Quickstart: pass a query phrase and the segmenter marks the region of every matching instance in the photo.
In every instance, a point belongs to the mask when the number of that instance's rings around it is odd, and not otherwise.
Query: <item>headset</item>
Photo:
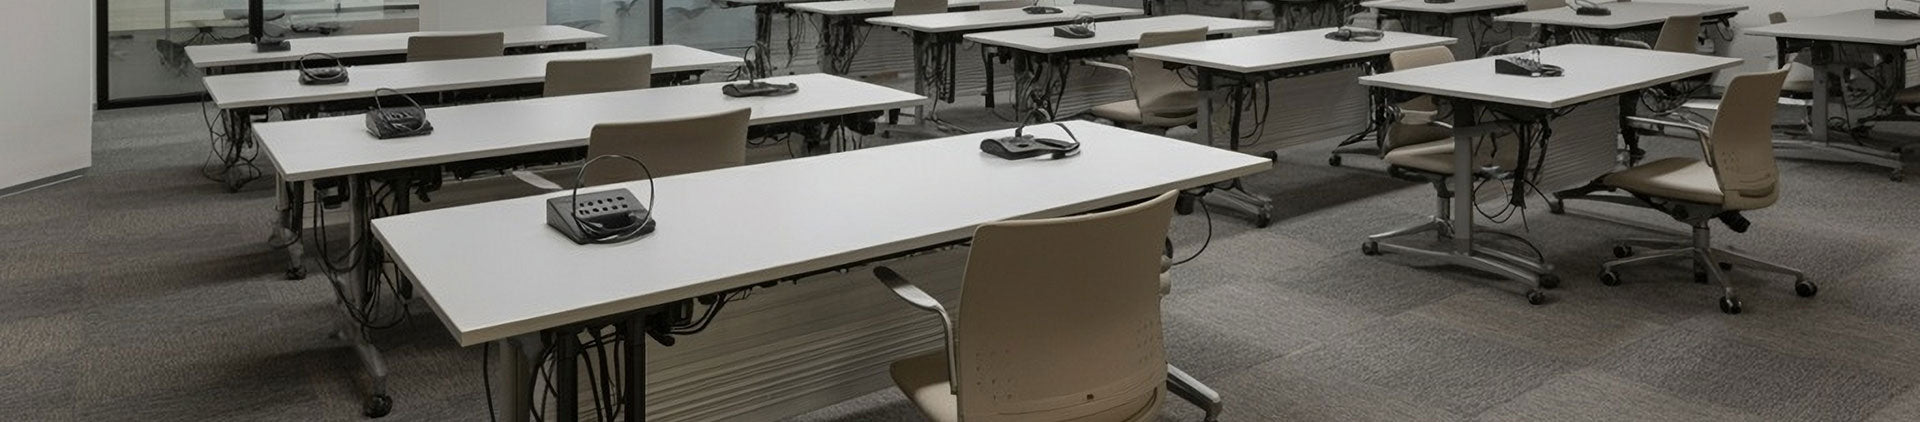
[[[1385,33],[1381,31],[1371,29],[1342,27],[1326,34],[1325,38],[1332,40],[1346,42],[1375,42],[1384,38]]]
[[[299,82],[303,85],[330,85],[348,82],[348,71],[340,59],[332,55],[324,53],[311,53],[303,56],[296,62],[299,75]],[[308,66],[308,61],[315,58],[330,60],[332,65],[312,67]]]

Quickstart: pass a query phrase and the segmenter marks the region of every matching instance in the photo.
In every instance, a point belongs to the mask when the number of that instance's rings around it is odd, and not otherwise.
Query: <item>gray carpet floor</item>
[[[1824,290],[1816,299],[1795,297],[1789,279],[1735,270],[1747,313],[1731,317],[1716,310],[1717,288],[1695,284],[1680,266],[1634,268],[1624,286],[1604,287],[1596,279],[1598,263],[1610,258],[1608,239],[1683,229],[1658,213],[1602,204],[1574,202],[1568,215],[1550,215],[1540,205],[1526,215],[1525,233],[1539,242],[1566,281],[1546,306],[1527,305],[1518,286],[1407,255],[1363,256],[1358,247],[1364,235],[1419,221],[1432,205],[1429,187],[1388,178],[1376,160],[1349,158],[1347,168],[1328,167],[1325,145],[1286,149],[1278,169],[1249,179],[1251,189],[1278,198],[1278,221],[1268,229],[1252,229],[1240,219],[1215,214],[1206,254],[1175,270],[1176,287],[1165,303],[1169,358],[1226,396],[1228,420],[1917,420],[1920,412],[1920,210],[1920,182],[1891,183],[1883,170],[1865,166],[1782,161],[1785,194],[1779,206],[1751,214],[1755,229],[1743,235],[1720,230],[1718,241],[1809,271]],[[234,195],[198,175],[209,148],[197,104],[99,112],[97,117],[94,168],[82,179],[0,200],[0,413],[13,420],[356,420],[362,386],[355,357],[325,337],[336,312],[331,291],[315,277],[298,283],[281,279],[282,254],[265,246],[274,196],[264,183]],[[486,420],[478,349],[459,349],[431,318],[417,318],[377,337],[396,373],[391,387],[398,404],[389,420]],[[889,389],[793,418],[797,421],[918,420],[902,395]],[[1181,255],[1193,251],[1206,235],[1210,220],[1198,214],[1176,219]],[[994,126],[984,108],[944,108],[948,118],[975,129]],[[1695,151],[1683,141],[1650,140],[1656,156]],[[1197,411],[1181,402],[1168,402],[1166,420],[1197,420]],[[759,150],[763,159],[787,154],[774,148]]]

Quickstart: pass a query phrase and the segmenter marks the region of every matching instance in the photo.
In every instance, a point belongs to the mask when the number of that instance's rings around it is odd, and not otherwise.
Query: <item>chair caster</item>
[[[1562,280],[1557,275],[1551,274],[1541,274],[1538,278],[1538,286],[1542,289],[1554,289],[1560,286]]]
[[[1619,286],[1622,282],[1618,275],[1614,272],[1610,271],[1602,271],[1599,277],[1602,284],[1606,286]]]
[[[1328,160],[1328,165],[1334,167],[1341,167],[1343,163],[1343,158],[1338,155],[1332,155]]]
[[[392,405],[392,400],[389,395],[381,394],[377,394],[369,397],[363,408],[363,414],[370,418],[379,418],[387,415],[391,411]]]
[[[1363,243],[1361,249],[1364,255],[1371,256],[1376,256],[1381,254],[1378,242],[1369,240]]]
[[[1719,306],[1722,312],[1731,315],[1738,315],[1741,311],[1741,303],[1738,298],[1730,296],[1720,298],[1719,302]]]
[[[306,278],[307,272],[304,266],[286,268],[285,273],[286,280],[302,280]]]
[[[1557,215],[1563,215],[1567,212],[1563,201],[1553,201],[1548,204],[1548,210],[1550,214]]]
[[[1736,267],[1732,263],[1722,262],[1717,264],[1722,271],[1731,271]]]
[[[1693,275],[1693,281],[1698,284],[1708,284],[1710,281],[1710,276],[1704,271],[1695,271]]]
[[[1813,297],[1818,294],[1818,286],[1813,283],[1806,281],[1797,281],[1794,286],[1795,291],[1798,296],[1805,298]]]
[[[1280,157],[1277,151],[1267,151],[1269,152],[1262,153],[1261,156],[1268,159],[1273,162],[1277,164],[1279,163]]]
[[[1613,257],[1622,259],[1630,257],[1634,255],[1634,251],[1630,246],[1622,245],[1617,245],[1612,248]]]
[[[1272,216],[1263,213],[1255,218],[1253,224],[1256,229],[1264,229],[1270,226],[1272,222]]]
[[[1547,297],[1545,293],[1539,290],[1533,290],[1526,293],[1526,298],[1529,304],[1534,305],[1541,305],[1547,302]]]
[[[1894,170],[1889,176],[1889,180],[1893,182],[1903,182],[1905,179],[1905,173],[1899,170]]]
[[[1188,215],[1193,214],[1195,197],[1183,193],[1176,196],[1175,209],[1176,213],[1180,215]]]

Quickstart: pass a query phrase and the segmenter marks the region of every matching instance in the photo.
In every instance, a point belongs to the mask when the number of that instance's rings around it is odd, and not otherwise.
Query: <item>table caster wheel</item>
[[[1194,209],[1194,202],[1196,199],[1192,195],[1181,194],[1176,197],[1175,210],[1178,215],[1189,215],[1193,213]]]
[[[1538,286],[1543,289],[1555,289],[1561,284],[1561,280],[1557,275],[1549,274],[1541,274],[1538,278]]]
[[[1529,304],[1534,305],[1541,305],[1547,302],[1547,297],[1544,292],[1537,290],[1533,290],[1526,293],[1526,298]]]
[[[1266,228],[1270,226],[1272,222],[1272,218],[1270,215],[1266,215],[1262,214],[1264,215],[1257,216],[1253,224],[1255,228],[1262,229]]]
[[[1602,284],[1606,286],[1619,286],[1622,282],[1616,273],[1609,271],[1602,271],[1599,277]]]
[[[1801,297],[1813,297],[1818,294],[1819,289],[1816,284],[1806,281],[1797,281],[1794,286],[1796,294]]]
[[[1362,244],[1361,249],[1364,255],[1373,256],[1381,255],[1378,242],[1374,241],[1367,241]]]
[[[1738,315],[1741,311],[1741,303],[1738,298],[1730,296],[1720,298],[1719,302],[1719,306],[1722,312],[1732,315]]]
[[[286,269],[285,276],[287,280],[302,280],[306,278],[307,273],[305,267],[293,267]]]
[[[1630,246],[1622,245],[1617,245],[1612,248],[1613,255],[1617,258],[1626,258],[1634,255],[1634,251]]]
[[[1328,164],[1333,167],[1341,167],[1343,163],[1343,158],[1338,155],[1332,155],[1328,160]]]
[[[363,406],[363,414],[370,418],[379,418],[387,415],[391,411],[392,405],[392,400],[388,395],[382,394],[377,394],[370,397]]]

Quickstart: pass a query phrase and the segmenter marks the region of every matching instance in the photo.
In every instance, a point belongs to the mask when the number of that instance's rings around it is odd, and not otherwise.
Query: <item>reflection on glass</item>
[[[116,100],[189,94],[201,91],[200,74],[187,59],[184,47],[192,45],[247,42],[247,0],[107,0],[105,11],[108,23],[105,77],[108,81],[108,100]],[[418,0],[266,0],[266,35],[287,38],[302,38],[356,34],[418,31]]]
[[[650,31],[649,26],[652,3],[644,0],[548,0],[548,24],[563,25],[595,32],[609,37],[600,46],[605,48],[650,45]]]

